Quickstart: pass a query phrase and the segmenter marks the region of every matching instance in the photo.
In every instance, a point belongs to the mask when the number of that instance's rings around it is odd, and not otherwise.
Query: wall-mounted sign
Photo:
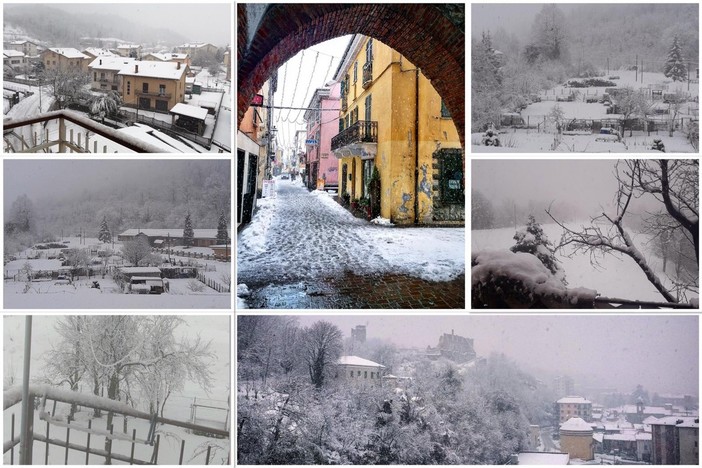
[[[308,145],[316,145],[318,144],[318,140],[314,139],[306,139],[305,144]]]
[[[258,107],[264,106],[263,105],[263,95],[259,94],[255,94],[253,98],[252,97],[251,106]]]

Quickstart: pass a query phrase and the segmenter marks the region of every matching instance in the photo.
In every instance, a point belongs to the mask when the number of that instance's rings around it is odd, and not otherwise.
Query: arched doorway
[[[375,4],[237,4],[238,126],[255,93],[275,70],[301,50],[341,35],[357,33],[373,37],[393,48],[418,66],[444,100],[457,128],[462,145],[465,146],[465,28],[463,4],[434,5],[430,4]]]

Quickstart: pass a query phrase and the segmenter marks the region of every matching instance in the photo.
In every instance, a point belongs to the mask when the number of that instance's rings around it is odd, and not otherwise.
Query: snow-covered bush
[[[541,226],[535,219],[533,215],[529,215],[527,222],[526,228],[516,232],[513,238],[517,243],[509,249],[513,252],[522,252],[531,254],[537,257],[545,267],[565,285],[567,284],[563,270],[560,267],[559,262],[555,256],[555,251],[553,245],[548,239]]]
[[[193,280],[188,281],[187,286],[188,290],[192,292],[203,292],[205,289],[205,285],[202,283],[198,281],[193,279]]]

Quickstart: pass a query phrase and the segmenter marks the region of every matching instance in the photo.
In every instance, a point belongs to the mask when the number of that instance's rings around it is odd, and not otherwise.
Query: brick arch
[[[444,101],[455,123],[462,145],[464,145],[465,115],[465,43],[464,4],[443,5],[417,4],[408,5],[394,4],[239,4],[237,6],[238,126],[249,106],[251,99],[273,72],[300,51],[321,42],[347,34],[362,34],[377,39],[399,52],[422,70]]]

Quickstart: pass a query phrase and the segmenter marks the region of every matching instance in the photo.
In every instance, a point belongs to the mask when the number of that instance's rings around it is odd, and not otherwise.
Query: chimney
[[[180,70],[181,66],[181,63],[180,62],[176,62],[177,64],[177,70]]]
[[[135,69],[134,73],[138,73],[139,72],[139,68],[138,64],[135,64]]]

